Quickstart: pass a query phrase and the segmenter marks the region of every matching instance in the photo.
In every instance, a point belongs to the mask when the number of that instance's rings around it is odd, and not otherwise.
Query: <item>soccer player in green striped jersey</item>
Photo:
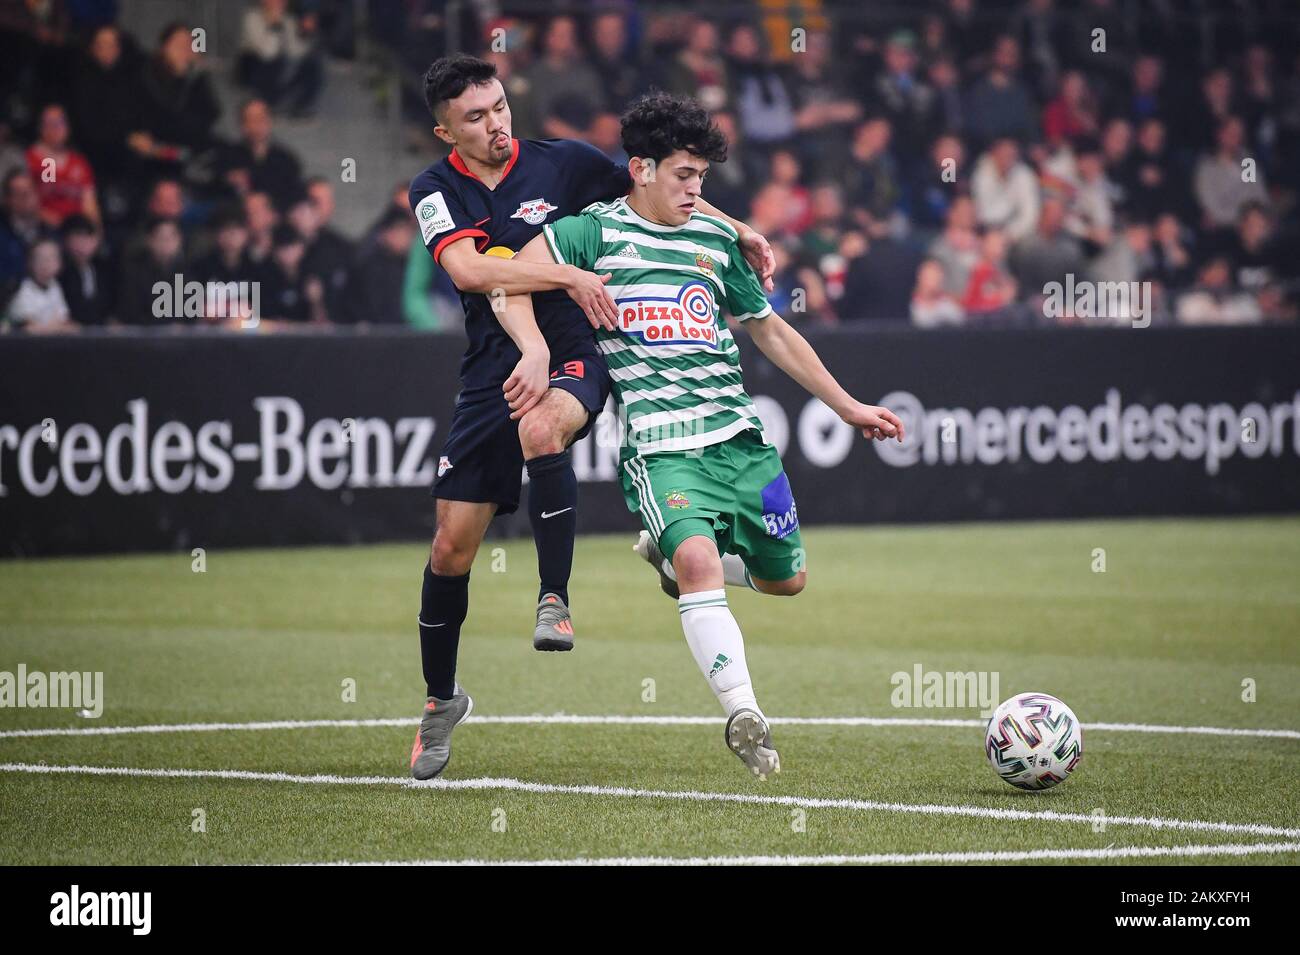
[[[621,482],[629,509],[640,515],[645,529],[634,549],[658,571],[663,590],[677,599],[682,626],[692,654],[727,715],[726,744],[761,778],[779,771],[779,759],[749,676],[741,632],[727,605],[724,584],[749,587],[765,594],[792,596],[804,590],[807,574],[795,502],[777,451],[768,442],[752,400],[745,390],[736,343],[722,313],[724,307],[770,360],[871,440],[904,439],[903,423],[887,409],[859,403],[836,382],[804,338],[773,311],[738,248],[736,231],[725,221],[696,211],[709,161],[726,161],[726,141],[704,110],[692,100],[655,92],[633,104],[621,120],[633,186],[627,198],[588,206],[582,213],[550,224],[516,256],[525,260],[561,262],[611,276],[607,286],[618,308],[617,328],[596,330],[598,347],[608,363],[619,413]],[[513,375],[503,389],[515,415],[522,414],[545,390],[548,361],[527,294],[503,298],[497,316],[538,373]]]

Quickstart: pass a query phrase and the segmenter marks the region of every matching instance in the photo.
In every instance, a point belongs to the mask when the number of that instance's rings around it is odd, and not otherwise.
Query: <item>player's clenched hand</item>
[[[764,236],[753,230],[749,229],[739,236],[739,243],[743,255],[760,279],[765,291],[772,292],[774,288],[775,258],[770,245]]]
[[[603,328],[613,331],[617,322],[617,309],[605,286],[613,274],[596,275],[574,267],[567,290],[569,295],[582,309],[593,328]]]
[[[549,354],[545,352],[531,352],[523,355],[510,376],[503,385],[503,392],[511,410],[511,420],[518,419],[539,402],[547,390],[549,379]]]
[[[841,416],[844,421],[862,432],[863,436],[869,439],[886,440],[894,437],[901,443],[904,437],[904,424],[894,413],[883,407],[857,403]]]

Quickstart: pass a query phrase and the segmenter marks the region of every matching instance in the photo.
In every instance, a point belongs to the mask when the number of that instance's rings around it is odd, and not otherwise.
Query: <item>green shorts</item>
[[[640,514],[644,525],[668,559],[685,538],[712,531],[720,553],[738,553],[753,577],[771,581],[787,580],[803,570],[806,563],[794,498],[778,454],[754,429],[747,429],[723,442],[696,450],[627,455],[622,462],[621,482],[628,509]]]

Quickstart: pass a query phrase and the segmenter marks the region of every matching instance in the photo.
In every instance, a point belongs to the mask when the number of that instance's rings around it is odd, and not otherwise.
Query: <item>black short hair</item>
[[[440,58],[429,67],[424,76],[424,91],[426,104],[434,118],[441,122],[439,114],[445,103],[461,95],[469,85],[484,85],[497,76],[497,69],[494,64],[470,55],[461,53]]]
[[[375,231],[379,233],[385,232],[396,226],[408,226],[414,228],[415,224],[414,218],[409,211],[399,209],[394,207],[387,210],[381,218]]]
[[[1238,211],[1237,222],[1242,223],[1250,215],[1256,213],[1260,213],[1268,220],[1272,221],[1272,215],[1268,206],[1258,200],[1250,200],[1242,205]]]
[[[180,227],[179,222],[174,217],[160,216],[150,216],[146,218],[144,227],[146,235],[152,236],[156,230],[165,225],[170,225],[175,226],[179,231]]]
[[[64,237],[79,234],[97,234],[98,230],[94,223],[87,217],[81,214],[74,214],[67,217],[62,223],[60,231]]]
[[[306,244],[304,237],[292,226],[286,223],[281,223],[274,228],[272,234],[273,245],[276,249],[298,244]]]
[[[164,47],[175,33],[180,32],[191,33],[190,28],[184,23],[180,21],[170,21],[163,26],[158,35],[158,44],[159,48]]]
[[[22,165],[13,168],[4,175],[2,187],[0,185],[0,195],[7,199],[12,186],[17,179],[25,177],[32,179],[29,169],[26,165]]]
[[[230,227],[247,228],[246,219],[242,207],[232,202],[218,207],[215,211],[210,221],[210,225],[214,233]]]
[[[712,162],[726,162],[728,145],[725,136],[712,120],[708,112],[692,98],[654,90],[631,104],[621,117],[622,145],[627,155],[660,162],[675,151],[683,150]]]
[[[1073,144],[1073,151],[1076,157],[1099,155],[1103,152],[1100,139],[1096,137],[1087,135],[1076,137]]]

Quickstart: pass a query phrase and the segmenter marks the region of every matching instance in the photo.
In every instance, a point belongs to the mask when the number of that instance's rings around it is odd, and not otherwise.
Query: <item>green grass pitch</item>
[[[653,573],[629,551],[633,535],[580,539],[572,588],[578,648],[568,655],[531,650],[536,571],[530,541],[486,542],[472,573],[470,616],[461,639],[459,679],[475,698],[475,715],[708,716],[709,725],[502,723],[471,720],[456,731],[447,788],[403,785],[423,692],[415,621],[424,544],[206,553],[206,573],[193,573],[189,554],[0,562],[0,671],[103,671],[106,709],[97,721],[64,709],[0,709],[0,863],[188,863],[869,856],[951,852],[953,861],[979,861],[978,852],[1061,850],[1064,863],[1091,849],[1116,862],[1297,864],[1295,847],[1237,856],[1181,847],[1300,843],[1300,802],[1300,517],[886,528],[806,528],[811,584],[797,599],[730,590],[760,702],[773,721],[784,772],[766,783],[750,778],[722,742],[721,712],[689,656],[674,604],[659,592]],[[890,676],[920,664],[928,671],[997,671],[1000,699],[1031,689],[1061,696],[1085,722],[1292,730],[1277,737],[1087,729],[1081,767],[1058,789],[1023,793],[999,781],[983,756],[981,726],[781,725],[779,717],[979,718],[977,709],[897,709]],[[7,736],[18,729],[297,720],[396,719],[404,725],[55,736]],[[37,765],[288,773],[315,781],[183,776],[168,778],[20,771]],[[1110,820],[1119,817],[1232,823],[1228,828],[1186,828]],[[1151,859],[1123,854],[1129,847],[1178,847],[1183,854]],[[527,791],[500,780],[597,789]],[[715,793],[784,797],[750,802],[704,798]],[[1093,572],[1096,548],[1105,550],[1105,573]],[[1019,819],[1005,810],[1068,815]],[[392,777],[354,785],[335,777]],[[815,799],[867,801],[829,807]]]

